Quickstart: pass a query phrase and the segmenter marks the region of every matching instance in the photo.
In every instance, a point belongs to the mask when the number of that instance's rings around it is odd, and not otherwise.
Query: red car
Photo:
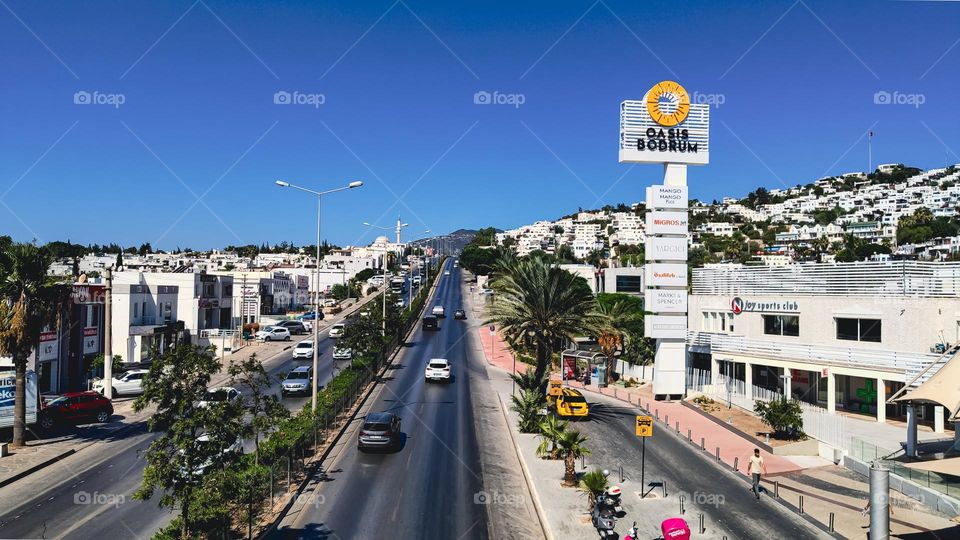
[[[40,424],[42,428],[49,429],[59,424],[68,423],[80,423],[91,420],[102,423],[108,422],[113,413],[112,401],[95,391],[85,391],[83,392],[68,392],[45,404],[40,412]]]

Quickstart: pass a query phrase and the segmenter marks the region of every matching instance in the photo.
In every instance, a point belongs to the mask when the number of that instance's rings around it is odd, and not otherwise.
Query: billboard
[[[653,315],[646,315],[644,318],[644,336],[648,338],[663,339],[685,339],[687,331],[687,316]]]
[[[688,187],[681,186],[653,185],[647,188],[646,195],[646,204],[648,209],[671,209],[686,210],[688,207]]]
[[[688,283],[688,268],[686,264],[668,263],[651,263],[644,266],[645,282],[648,286],[659,287],[686,287]]]
[[[688,244],[685,237],[650,237],[646,238],[645,257],[646,261],[686,261]]]
[[[685,289],[681,290],[673,289],[647,289],[645,292],[645,303],[644,307],[645,311],[656,313],[686,313],[687,309],[687,293]]]
[[[620,128],[619,161],[641,163],[668,163],[702,165],[709,163],[709,104],[691,103],[689,93],[675,81],[662,81],[653,86],[641,100],[624,100],[620,107]]]
[[[650,235],[664,234],[679,235],[686,235],[688,231],[688,215],[686,211],[666,211],[652,210],[647,212],[646,217],[646,232]]]

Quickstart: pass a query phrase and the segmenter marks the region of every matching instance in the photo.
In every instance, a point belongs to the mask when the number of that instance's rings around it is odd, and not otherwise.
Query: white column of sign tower
[[[641,101],[629,100],[621,103],[619,162],[664,164],[663,184],[647,187],[645,293],[645,310],[649,313],[645,318],[645,336],[656,339],[653,392],[657,398],[680,396],[685,392],[686,381],[688,204],[687,164],[706,165],[709,158],[709,106],[705,104],[691,104],[688,92],[675,81],[663,81],[653,86]]]

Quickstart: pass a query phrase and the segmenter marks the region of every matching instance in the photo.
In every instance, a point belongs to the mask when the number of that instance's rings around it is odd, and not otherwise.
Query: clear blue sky
[[[400,213],[412,233],[492,226],[507,228],[609,203],[640,201],[646,186],[661,180],[660,166],[617,163],[618,107],[623,99],[639,99],[654,81],[676,78],[691,92],[723,95],[724,103],[711,111],[711,165],[690,169],[691,195],[706,200],[867,168],[866,131],[874,130],[874,164],[897,161],[928,169],[960,161],[960,128],[956,98],[960,69],[960,2],[734,1],[665,3],[608,0],[513,2],[484,1],[242,2],[39,2],[3,0],[0,8],[0,232],[21,240],[90,242],[202,248],[241,243],[312,242],[315,204],[308,196],[272,185],[279,178],[314,188],[335,187],[357,178],[366,181],[364,188],[324,199],[324,237],[341,244],[368,242],[378,233],[362,227],[363,220],[390,226]],[[524,94],[522,106],[473,104],[476,91]],[[324,95],[321,106],[273,104],[277,91]],[[921,106],[874,104],[877,91],[922,94]],[[122,106],[73,103],[79,91],[123,95]]]

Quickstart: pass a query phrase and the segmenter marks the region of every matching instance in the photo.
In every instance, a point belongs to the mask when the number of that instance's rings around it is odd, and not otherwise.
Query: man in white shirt
[[[760,486],[761,474],[766,474],[766,470],[763,458],[760,454],[760,448],[755,448],[754,453],[755,454],[748,459],[748,472],[752,477],[752,487],[751,489],[758,500],[760,497]]]

